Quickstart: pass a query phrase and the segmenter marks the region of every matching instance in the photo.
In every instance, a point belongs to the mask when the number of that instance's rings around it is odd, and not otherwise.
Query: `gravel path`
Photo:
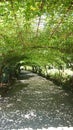
[[[73,126],[73,95],[69,94],[63,90],[62,91],[61,87],[54,85],[51,81],[47,80],[36,74],[27,71],[25,72],[20,75],[20,79],[12,86],[9,89],[5,88],[2,90],[0,90],[0,95],[1,93],[0,100],[0,130],[11,130],[11,129],[15,130],[19,129],[32,130],[50,130],[56,129],[61,130],[65,129],[64,126],[67,129]],[[68,128],[66,127],[70,127]],[[73,130],[73,128],[71,129]],[[58,127],[60,128],[57,128]]]

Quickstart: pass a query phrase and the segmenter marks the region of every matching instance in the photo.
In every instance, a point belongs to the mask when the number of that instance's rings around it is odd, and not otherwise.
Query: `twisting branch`
[[[66,14],[64,13],[63,17],[61,19],[58,23],[54,30],[52,32],[50,38],[52,38],[55,32],[57,32],[58,29],[61,24],[62,22],[63,24],[64,18],[69,17],[67,15],[72,8],[73,4],[73,2],[71,2],[69,6],[66,10]]]
[[[11,5],[14,16],[18,29],[20,29],[20,25],[17,19],[16,13],[15,12],[13,0],[10,0]],[[19,31],[18,36],[18,38],[20,42],[23,46],[24,48],[24,41],[23,36],[21,31]]]
[[[11,5],[14,16],[17,26],[19,27],[19,23],[18,23],[16,14],[14,8],[13,0],[10,0]]]

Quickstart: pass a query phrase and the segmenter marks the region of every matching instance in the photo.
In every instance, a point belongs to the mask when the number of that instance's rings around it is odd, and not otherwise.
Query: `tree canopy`
[[[12,64],[13,62],[13,64],[19,61],[24,60],[25,63],[34,63],[40,65],[46,65],[50,63],[54,64],[55,65],[62,64],[70,62],[71,64],[73,61],[73,1],[71,0],[57,0],[59,1],[55,0],[29,0],[1,0],[0,3],[0,62],[2,62],[6,60]]]

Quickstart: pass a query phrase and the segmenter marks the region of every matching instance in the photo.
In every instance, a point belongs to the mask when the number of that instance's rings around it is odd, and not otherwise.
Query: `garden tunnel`
[[[4,1],[0,1],[0,15],[1,13],[0,28],[1,32],[0,33],[0,66],[2,66],[4,62],[5,62],[11,66],[15,66],[18,62],[23,61],[28,65],[29,64],[33,66],[34,66],[34,68],[35,72],[38,65],[38,68],[47,66],[51,65],[60,69],[61,66],[70,67],[72,70],[73,58],[73,25],[72,27],[73,21],[72,22],[73,16],[73,2],[72,0],[62,1],[58,0],[60,1],[55,0],[51,2],[50,0],[41,0],[37,1],[31,0],[21,0],[23,1],[15,0],[16,1],[10,0],[12,1],[6,0],[2,0]]]

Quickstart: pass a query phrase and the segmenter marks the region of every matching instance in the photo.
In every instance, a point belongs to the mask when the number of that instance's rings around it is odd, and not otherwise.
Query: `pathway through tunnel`
[[[56,85],[50,81],[38,75],[31,72],[25,71],[20,75],[20,79],[16,81],[17,82],[8,89],[6,88],[0,88],[0,126],[0,130],[20,129],[27,128],[37,129],[52,127],[62,127],[69,126],[67,127],[73,126],[73,95],[70,94],[63,90],[62,89],[61,87]]]

